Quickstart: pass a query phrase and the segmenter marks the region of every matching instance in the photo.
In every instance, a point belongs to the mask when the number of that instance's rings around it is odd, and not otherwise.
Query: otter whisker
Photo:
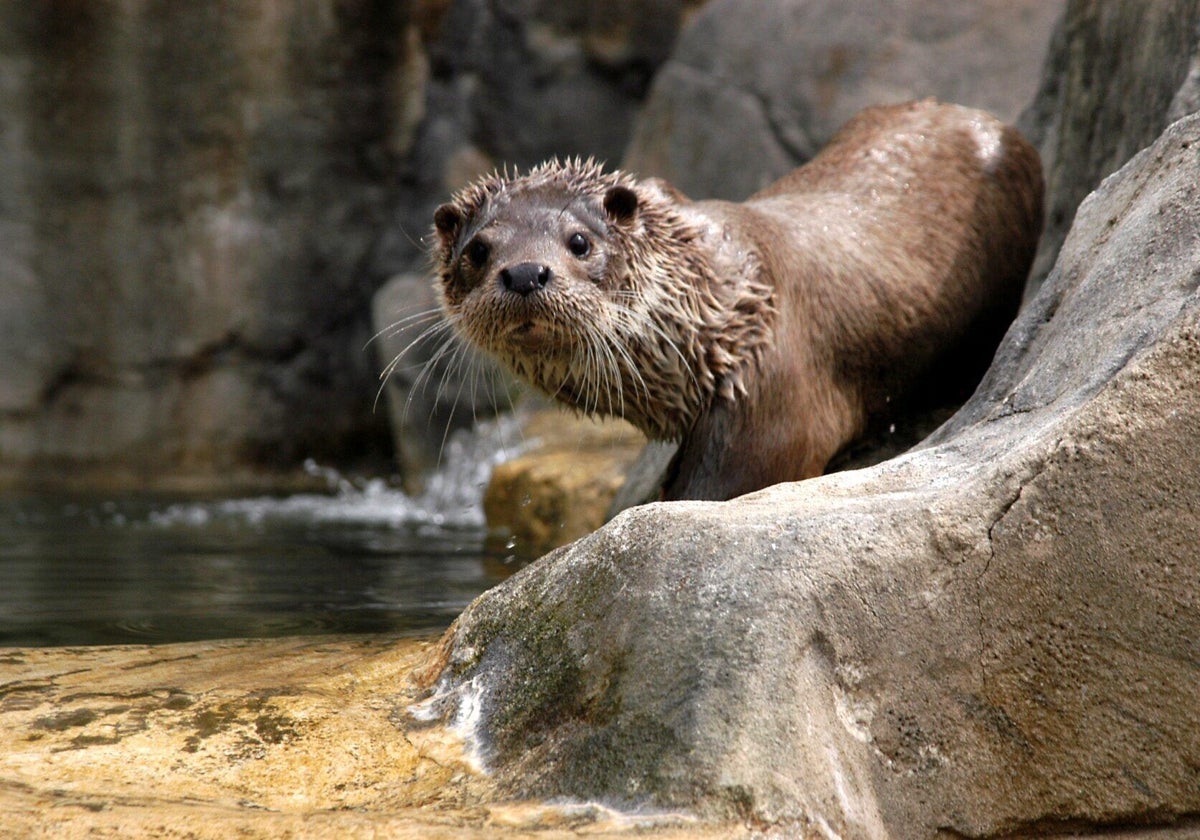
[[[440,307],[434,307],[413,312],[393,322],[371,336],[364,345],[363,350],[367,349],[371,344],[380,339],[393,337],[423,324],[443,319],[444,315]]]
[[[451,406],[447,421],[444,426],[438,452],[437,462],[440,467],[451,428],[451,420],[457,412],[459,401],[462,395],[462,385],[456,389],[454,400]],[[475,365],[474,357],[469,355],[462,344],[456,341],[450,362],[456,374],[460,370],[465,358],[469,368]],[[448,378],[444,373],[435,396],[435,403],[440,403]]]
[[[640,392],[648,403],[652,398],[649,386],[640,367],[635,361],[630,347],[635,345],[638,332],[637,327],[641,322],[633,312],[625,307],[614,307],[615,323],[619,330],[623,328],[627,331],[621,336],[621,340],[613,342],[614,347],[621,355],[625,362],[630,374],[634,387],[634,397]]]
[[[592,345],[596,363],[597,374],[595,383],[596,393],[594,403],[598,412],[602,396],[606,400],[605,413],[623,418],[625,414],[624,383],[620,364],[614,351],[614,345],[602,324],[589,324],[588,333],[588,341]]]
[[[603,333],[600,328],[592,329],[590,338],[596,349],[598,375],[596,385],[596,395],[595,402],[598,411],[601,397],[605,397],[607,404],[605,410],[607,414],[624,417],[624,395],[620,367],[609,342],[605,341]],[[619,407],[614,405],[613,395],[615,391],[619,401]]]
[[[442,367],[442,376],[434,395],[434,400],[437,404],[442,402],[452,381],[461,382],[464,377],[459,374],[467,364],[468,373],[476,358],[470,352],[468,346],[451,336],[444,344],[431,362],[436,362],[449,353],[448,361]],[[461,384],[455,394],[455,409],[462,391]],[[427,388],[430,380],[428,377],[422,387],[422,394]]]
[[[603,380],[598,384],[597,403],[602,395],[607,398],[607,413],[622,418],[626,417],[624,378],[622,374],[621,366],[613,347],[621,351],[619,343],[615,345],[598,325],[590,330],[590,338],[596,345],[597,353],[603,360]],[[614,392],[618,403],[614,406]]]
[[[379,375],[380,385],[377,391],[373,405],[373,411],[378,407],[378,403],[391,377],[398,368],[402,359],[418,344],[434,337],[440,332],[451,331],[453,341],[453,325],[448,321],[439,321],[424,330],[389,361]],[[422,366],[427,367],[433,361],[432,358]]]
[[[397,368],[404,357],[419,344],[425,343],[437,336],[438,333],[449,331],[453,333],[454,325],[448,321],[439,321],[422,330],[413,340],[397,353],[380,374],[380,378],[386,380]]]
[[[450,334],[439,346],[422,367],[418,375],[410,386],[405,405],[404,415],[406,418],[413,399],[418,393],[425,395],[433,373],[449,354],[449,359],[443,366],[441,380],[434,397],[435,402],[440,401],[449,373],[455,372],[461,364],[458,360],[458,356],[465,352],[464,346],[455,334]]]

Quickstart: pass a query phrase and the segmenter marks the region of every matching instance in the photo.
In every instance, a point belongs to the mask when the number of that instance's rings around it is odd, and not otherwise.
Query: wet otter
[[[665,499],[725,499],[782,481],[820,475],[832,457],[914,395],[976,382],[1017,308],[1041,227],[1042,174],[1037,152],[1016,132],[982,111],[925,101],[867,109],[847,123],[817,157],[743,202],[690,201],[663,181],[607,172],[591,161],[550,162],[519,176],[492,175],[466,188],[435,212],[437,285],[444,313],[459,332],[546,393],[584,412],[624,416],[652,438],[681,442],[662,492]]]

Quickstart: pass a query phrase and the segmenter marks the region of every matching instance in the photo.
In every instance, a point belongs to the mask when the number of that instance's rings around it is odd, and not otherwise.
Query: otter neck
[[[689,220],[671,207],[650,207],[639,228],[622,243],[629,258],[629,328],[621,337],[632,350],[627,354],[638,370],[622,370],[622,393],[626,405],[623,415],[653,439],[680,440],[716,400],[734,402],[745,397],[770,337],[775,314],[772,287],[762,280],[761,266],[752,251],[733,255],[723,253],[724,229],[705,219]]]

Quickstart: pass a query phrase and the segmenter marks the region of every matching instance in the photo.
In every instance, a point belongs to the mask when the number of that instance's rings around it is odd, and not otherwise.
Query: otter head
[[[623,416],[656,437],[665,435],[663,413],[650,394],[661,389],[673,395],[685,389],[658,384],[670,368],[681,381],[691,376],[679,351],[663,365],[648,348],[679,341],[658,323],[656,279],[648,275],[638,256],[648,235],[642,213],[658,193],[621,173],[604,173],[599,164],[577,161],[549,162],[520,177],[490,176],[463,190],[434,213],[437,289],[444,313],[462,336],[496,357],[520,377],[559,400],[585,412]]]
[[[577,354],[597,331],[609,329],[609,305],[631,287],[630,268],[614,228],[632,226],[637,216],[638,197],[629,186],[613,183],[598,193],[561,183],[529,177],[499,184],[481,196],[462,196],[438,208],[434,217],[437,236],[441,302],[447,315],[470,340],[517,367],[528,356],[557,358]]]
[[[436,211],[434,256],[438,292],[445,315],[461,335],[505,363],[514,373],[555,398],[585,412],[624,416],[652,438],[679,439],[717,392],[734,393],[745,354],[736,345],[747,346],[735,324],[751,310],[738,292],[718,291],[725,284],[711,266],[703,228],[685,208],[686,198],[656,179],[638,181],[623,173],[605,173],[597,163],[551,161],[519,177],[492,175],[464,189]]]

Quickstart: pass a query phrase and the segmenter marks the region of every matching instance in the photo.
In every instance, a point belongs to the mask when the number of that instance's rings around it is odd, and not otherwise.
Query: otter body
[[[1018,133],[984,112],[925,101],[868,109],[851,120],[814,159],[743,202],[690,201],[662,181],[606,172],[591,162],[548,163],[520,177],[491,176],[467,188],[435,212],[437,287],[444,312],[460,333],[546,393],[584,412],[624,416],[652,438],[681,443],[662,492],[666,499],[725,499],[783,481],[819,476],[832,457],[916,395],[974,385],[1016,311],[1041,228],[1042,175],[1037,153]]]

